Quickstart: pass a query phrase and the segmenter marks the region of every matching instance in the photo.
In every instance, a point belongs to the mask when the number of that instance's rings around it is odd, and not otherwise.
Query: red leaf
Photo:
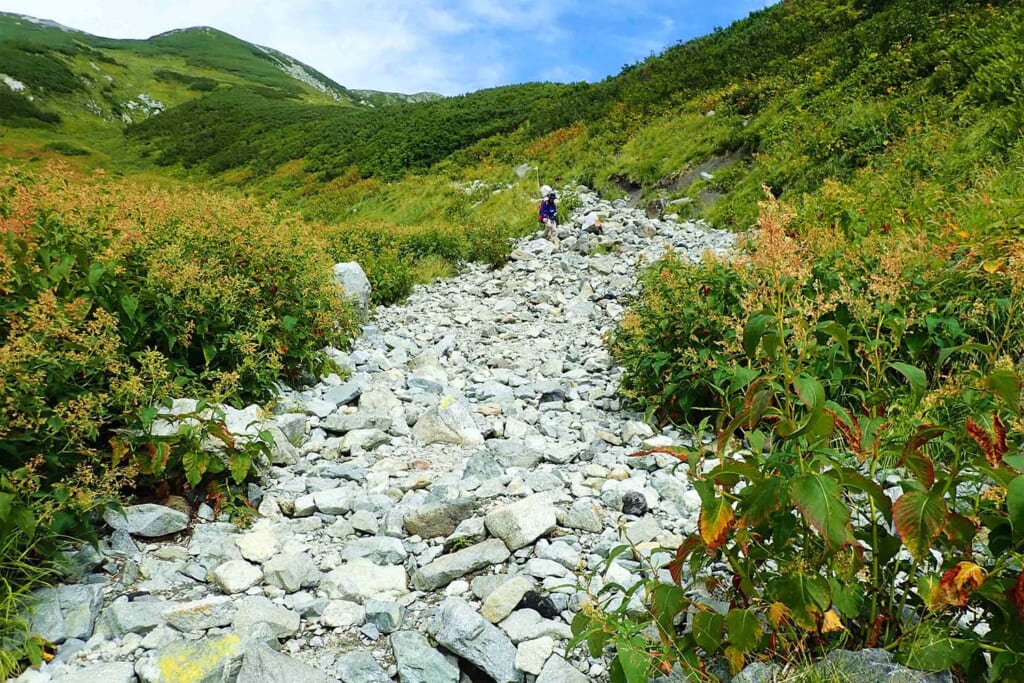
[[[669,563],[668,568],[672,579],[676,584],[681,586],[682,576],[682,568],[683,564],[692,553],[696,549],[701,545],[701,540],[699,536],[694,535],[686,539],[676,550],[674,559]]]
[[[956,566],[943,573],[940,582],[946,604],[959,607],[966,606],[971,592],[977,590],[985,580],[985,574],[983,569],[973,562],[959,562]]]
[[[998,454],[996,445],[986,429],[968,417],[966,424],[966,431],[979,446],[984,454],[988,463],[994,468],[1000,466],[1002,454]]]
[[[996,457],[1001,461],[1002,457],[1008,452],[1007,435],[1006,428],[999,415],[994,413],[993,418],[993,423],[995,438]]]
[[[1017,581],[1013,587],[1009,590],[1009,597],[1017,609],[1020,620],[1024,622],[1024,571],[1019,576]]]
[[[921,491],[911,491],[901,496],[893,505],[893,519],[898,533],[905,546],[914,558],[919,560],[924,557],[945,526],[947,519],[947,505],[941,494],[931,494]]]

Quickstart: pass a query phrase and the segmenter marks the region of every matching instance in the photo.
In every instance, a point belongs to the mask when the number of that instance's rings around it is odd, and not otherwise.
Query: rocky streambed
[[[500,271],[471,265],[457,278],[418,288],[403,305],[378,309],[349,354],[332,353],[349,372],[346,380],[333,375],[301,391],[284,390],[273,412],[226,410],[229,429],[237,435],[267,429],[274,435],[273,461],[260,485],[249,491],[261,515],[250,528],[238,528],[203,504],[195,517],[161,505],[142,505],[106,515],[113,531],[96,550],[86,547],[72,558],[81,580],[39,592],[31,626],[58,647],[55,660],[16,679],[26,683],[100,683],[324,681],[430,683],[477,681],[558,683],[606,679],[604,665],[579,650],[565,654],[572,616],[587,598],[578,578],[601,567],[599,579],[628,586],[640,579],[641,565],[628,553],[605,565],[610,550],[628,539],[643,554],[677,544],[695,528],[700,502],[675,458],[659,455],[630,459],[635,450],[681,443],[680,433],[656,431],[622,407],[615,393],[620,372],[603,346],[602,335],[621,318],[639,266],[673,250],[697,261],[706,250],[729,251],[734,236],[698,224],[650,219],[643,213],[579,188],[582,206],[552,240],[523,239]],[[182,398],[171,412],[188,414],[196,404]]]

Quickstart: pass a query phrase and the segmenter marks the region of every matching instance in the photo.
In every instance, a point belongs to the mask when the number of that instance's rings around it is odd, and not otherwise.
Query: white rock
[[[225,593],[229,595],[243,592],[261,581],[263,577],[263,573],[261,569],[243,560],[232,560],[219,565],[209,572],[209,579],[213,582]]]
[[[546,495],[535,495],[492,511],[485,516],[485,524],[489,532],[505,542],[509,549],[513,551],[528,545],[554,529],[557,523],[557,511]]]
[[[368,600],[396,600],[409,592],[407,572],[403,566],[379,566],[367,560],[358,559],[344,564],[327,574],[321,581],[320,587],[330,598],[348,600],[362,603]]]
[[[552,654],[554,647],[554,640],[547,636],[523,642],[518,645],[515,662],[516,669],[530,674],[539,675],[543,669],[545,663]]]

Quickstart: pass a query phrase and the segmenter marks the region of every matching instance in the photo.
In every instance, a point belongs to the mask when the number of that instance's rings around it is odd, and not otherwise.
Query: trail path
[[[284,393],[272,418],[254,408],[227,412],[231,430],[244,433],[258,419],[278,436],[273,466],[254,493],[262,516],[250,529],[238,529],[202,508],[189,533],[174,535],[188,520],[161,506],[139,506],[96,551],[79,552],[82,582],[45,591],[33,626],[60,647],[55,661],[18,679],[25,682],[288,681],[448,681],[473,680],[563,682],[604,679],[604,665],[577,651],[562,659],[571,619],[583,596],[573,585],[575,573],[597,567],[625,534],[645,553],[677,543],[694,528],[700,501],[670,457],[628,458],[639,447],[678,443],[679,434],[656,432],[622,407],[615,395],[619,373],[603,346],[602,335],[620,319],[639,266],[672,249],[696,260],[708,249],[723,251],[734,245],[732,235],[698,225],[648,219],[642,212],[583,191],[582,208],[559,231],[559,245],[537,238],[520,241],[508,265],[496,271],[472,265],[454,279],[419,288],[402,305],[378,309],[350,354],[335,355],[352,373],[345,382],[334,375],[303,391]],[[607,571],[607,579],[626,585],[639,580],[640,563],[623,555]],[[184,413],[193,405],[182,400],[175,408]]]

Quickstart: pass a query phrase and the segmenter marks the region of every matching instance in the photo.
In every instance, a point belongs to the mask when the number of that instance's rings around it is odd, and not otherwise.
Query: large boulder
[[[557,523],[557,514],[556,509],[545,495],[538,494],[494,510],[486,515],[485,524],[490,533],[504,541],[510,550],[514,551],[532,543],[555,528]]]
[[[465,601],[457,598],[448,598],[442,603],[434,620],[434,635],[437,642],[460,657],[470,662],[493,679],[497,683],[520,683],[523,679],[523,674],[515,669],[516,648],[505,633],[487,621]]]
[[[413,584],[417,590],[428,591],[443,587],[452,581],[474,571],[503,562],[510,556],[509,551],[503,542],[497,539],[490,539],[480,543],[440,557],[420,568],[413,576]]]
[[[363,270],[358,263],[352,262],[334,264],[333,271],[334,281],[342,290],[342,296],[363,311],[368,310],[371,292],[370,283]]]
[[[152,504],[142,504],[124,508],[123,512],[110,508],[104,512],[104,521],[114,529],[123,529],[133,536],[152,537],[159,537],[179,532],[187,528],[189,521],[189,516],[181,511],[160,505]]]
[[[319,670],[286,655],[274,651],[263,644],[253,644],[246,650],[237,680],[247,683],[280,683],[286,681],[300,681],[304,683],[335,683],[336,679]]]
[[[480,446],[485,442],[483,436],[477,427],[470,408],[464,403],[451,397],[447,396],[442,398],[438,406],[427,411],[418,419],[412,430],[413,437],[422,444],[444,443],[458,445]]]
[[[405,683],[459,683],[460,674],[458,666],[432,647],[426,637],[419,633],[411,631],[402,631],[391,634],[391,643],[398,669],[400,682]]]

